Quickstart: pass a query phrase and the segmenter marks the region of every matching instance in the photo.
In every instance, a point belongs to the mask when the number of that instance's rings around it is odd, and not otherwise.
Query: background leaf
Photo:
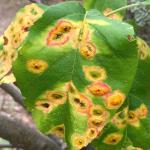
[[[16,16],[12,22],[6,30],[1,38],[0,43],[0,84],[3,83],[10,83],[15,82],[15,78],[12,72],[12,64],[15,59],[16,59],[19,46],[23,43],[26,38],[28,34],[29,29],[34,23],[43,13],[47,8],[47,7],[41,4],[30,4],[19,10]]]
[[[127,0],[112,0],[114,1],[110,0],[84,0],[84,4],[85,8],[89,10],[90,9],[97,9],[102,12],[103,12],[104,15],[106,15],[110,13],[112,11],[119,8],[124,6],[127,5]],[[121,20],[123,17],[124,11],[120,11],[120,12],[114,14],[110,16],[109,17],[113,19]]]

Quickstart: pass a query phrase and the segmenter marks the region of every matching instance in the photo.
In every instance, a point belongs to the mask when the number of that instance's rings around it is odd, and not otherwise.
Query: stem
[[[1,84],[0,87],[1,88],[13,97],[16,102],[23,106],[23,96],[21,94],[20,90],[13,84]]]
[[[26,123],[21,121],[22,120],[15,119],[15,120],[4,113],[2,112],[0,112],[0,138],[1,136],[4,140],[5,139],[10,142],[13,146],[22,148],[26,150],[61,150],[60,145],[53,140],[54,139],[49,138],[46,136],[42,134],[36,129],[32,127],[28,126],[30,125]]]
[[[137,3],[124,6],[113,11],[112,11],[105,16],[107,17],[111,15],[116,13],[117,12],[127,9],[137,6],[144,5],[150,5],[150,3],[148,2],[137,2]]]

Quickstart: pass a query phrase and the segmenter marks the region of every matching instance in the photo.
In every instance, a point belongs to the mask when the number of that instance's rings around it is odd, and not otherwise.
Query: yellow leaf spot
[[[149,47],[145,41],[140,38],[137,38],[137,42],[139,51],[139,56],[141,60],[145,60],[149,55]]]
[[[107,77],[105,69],[99,66],[84,66],[83,69],[85,76],[87,79],[87,80],[92,81],[99,81],[97,80],[101,81],[105,80]]]
[[[43,73],[48,67],[47,61],[46,63],[44,60],[34,59],[30,59],[32,60],[28,60],[26,64],[27,68],[28,71],[33,73],[38,74]]]
[[[44,10],[40,8],[40,7],[33,3],[32,4],[25,6],[24,10],[26,14],[27,14],[36,18],[40,17],[44,12]]]
[[[99,130],[103,129],[104,125],[105,126],[107,119],[105,117],[101,117],[93,116],[91,117],[90,117],[88,122],[89,126],[90,127],[95,128]]]
[[[139,108],[137,110],[136,108],[136,113],[139,118],[142,119],[146,118],[148,114],[148,109],[146,105],[145,104],[141,104]]]
[[[126,108],[121,111],[115,114],[112,119],[112,123],[118,127],[119,128],[125,128],[127,124],[128,114],[128,108]]]
[[[81,55],[88,59],[93,58],[95,56],[96,52],[96,47],[90,42],[86,42],[80,46],[80,51]]]
[[[57,137],[64,138],[65,131],[65,127],[64,124],[60,124],[62,125],[58,125],[50,130],[48,133],[50,133],[57,136]]]
[[[105,102],[106,102],[106,106],[110,109],[117,109],[122,105],[125,100],[125,95],[121,92],[117,90],[117,91],[114,92],[106,97]]]
[[[91,108],[90,112],[91,116],[103,117],[107,118],[109,116],[108,113],[102,106],[98,105],[93,105]]]
[[[117,133],[112,133],[106,136],[103,142],[106,144],[114,145],[118,144],[121,140],[123,136],[122,134],[115,132]]]
[[[139,127],[140,125],[139,119],[136,113],[136,111],[129,111],[128,114],[128,120],[127,120],[129,125],[131,125],[135,127]]]
[[[46,99],[52,103],[54,104],[52,105],[55,105],[64,104],[67,98],[66,93],[65,92],[57,91],[47,91],[45,94],[45,99]]]
[[[75,135],[72,136],[73,145],[78,149],[76,150],[79,150],[87,145],[87,140],[85,136],[75,134]]]
[[[86,133],[86,135],[89,140],[94,139],[97,137],[98,133],[96,129],[94,128],[89,128]]]

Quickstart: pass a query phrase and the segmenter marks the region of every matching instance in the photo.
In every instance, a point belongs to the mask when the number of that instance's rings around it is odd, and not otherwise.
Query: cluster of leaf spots
[[[92,32],[89,28],[87,23],[85,22],[87,21],[83,21],[83,29],[81,30],[81,34],[78,40],[79,40],[79,50],[82,56],[86,58],[87,59],[92,59],[96,54],[96,47],[94,43],[92,41],[91,43],[91,38]]]
[[[78,23],[78,24],[72,21],[66,20],[59,20],[55,26],[55,27],[50,30],[48,36],[46,40],[47,45],[50,46],[60,46],[65,44],[68,43],[69,40],[72,40],[73,42],[74,47],[78,48],[82,56],[88,59],[90,59],[94,57],[96,53],[96,46],[91,42],[90,38],[91,32],[88,28],[86,24],[87,23]],[[79,34],[81,35],[77,38],[75,37],[79,36],[75,34]],[[80,28],[83,26],[83,29]]]
[[[121,111],[115,114],[112,119],[112,123],[119,128],[125,128],[127,124],[135,127],[140,127],[140,121],[141,119],[145,119],[148,115],[148,109],[147,107],[144,103],[142,104],[137,108],[134,110],[130,110],[127,108],[125,108]]]
[[[71,105],[76,109],[74,110],[78,112],[82,115],[87,115],[88,117],[88,127],[85,132],[85,133],[81,135],[82,134],[75,133],[73,134],[71,138],[72,138],[72,142],[77,149],[80,149],[85,146],[89,143],[95,138],[99,135],[105,124],[106,123],[109,116],[108,112],[102,107],[99,105],[94,105],[89,97],[84,94],[79,92],[72,83],[69,83],[68,87],[69,89],[69,101]]]
[[[23,42],[27,36],[28,34],[29,29],[34,23],[37,19],[39,19],[44,12],[44,10],[37,5],[35,4],[30,4],[21,9],[16,15],[16,16],[12,22],[4,33],[3,37],[2,35],[3,41],[3,50],[0,51],[0,83],[4,83],[3,82],[7,83],[14,82],[15,80],[15,78],[12,72],[12,65],[13,61],[17,58],[17,52],[19,47]]]
[[[97,96],[103,97],[104,101],[105,104],[108,109],[117,109],[124,103],[125,99],[125,95],[119,90],[112,91],[112,88],[107,84],[103,81],[107,78],[106,70],[103,68],[99,66],[84,66],[83,69],[85,73],[86,78],[90,81],[92,81],[91,85],[87,86],[89,87],[87,88],[92,95]]]
[[[35,105],[36,109],[40,110],[44,113],[49,113],[55,108],[60,105],[64,104],[65,103],[67,99],[67,95],[66,91],[62,91],[60,88],[60,90],[50,91],[47,90],[45,93],[40,96],[38,100],[37,100]]]
[[[139,127],[140,125],[140,120],[147,118],[148,114],[148,109],[146,105],[145,104],[141,104],[140,107],[134,110],[130,110],[128,116],[128,124],[133,125],[131,126]]]

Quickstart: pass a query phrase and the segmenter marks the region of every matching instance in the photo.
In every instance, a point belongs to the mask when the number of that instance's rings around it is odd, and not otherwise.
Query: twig
[[[12,96],[16,102],[23,106],[23,97],[19,89],[13,84],[3,84],[1,85],[0,86],[1,88]]]
[[[10,144],[0,144],[0,148],[17,148],[15,147]]]
[[[112,11],[106,15],[107,17],[111,15],[116,13],[117,12],[131,8],[136,6],[145,5],[150,5],[150,2],[137,2],[137,3],[124,6],[113,11]]]
[[[10,141],[11,144],[17,147],[19,147],[28,150],[59,150],[61,149],[53,140],[42,134],[34,128],[29,126],[28,124],[24,123],[23,122],[18,120],[14,120],[6,115],[5,114],[5,113],[0,112],[0,137],[9,141]]]

